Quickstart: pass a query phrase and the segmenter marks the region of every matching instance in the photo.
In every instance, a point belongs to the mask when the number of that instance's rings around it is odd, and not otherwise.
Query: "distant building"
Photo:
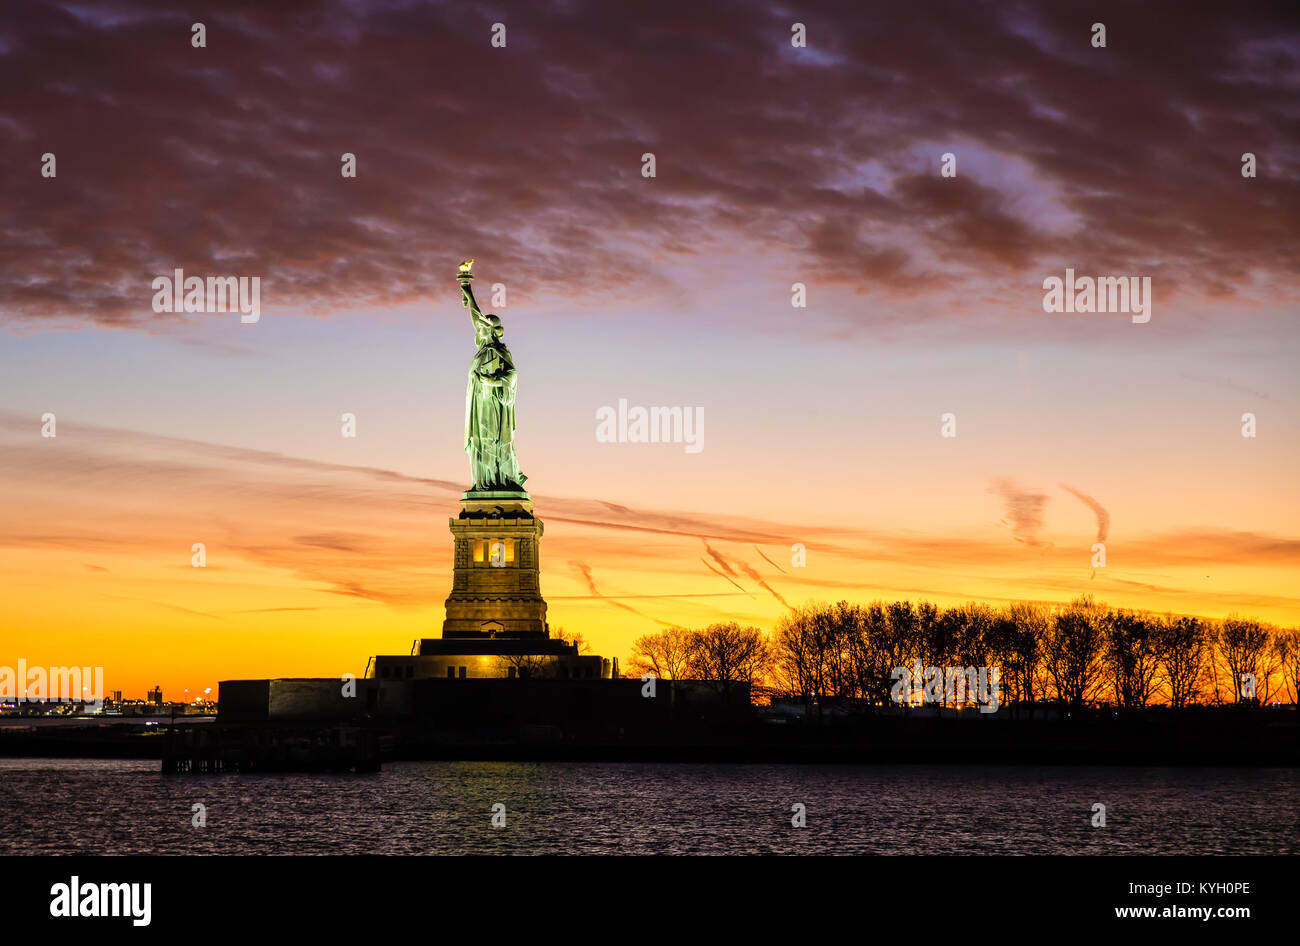
[[[160,686],[156,686],[147,692],[147,702],[155,706],[161,707],[163,701],[162,692]]]

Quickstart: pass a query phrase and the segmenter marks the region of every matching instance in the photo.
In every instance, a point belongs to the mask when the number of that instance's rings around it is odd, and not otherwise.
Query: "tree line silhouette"
[[[787,612],[771,632],[729,621],[698,629],[674,627],[635,640],[629,675],[704,680],[725,696],[739,683],[749,683],[753,698],[775,697],[814,706],[836,705],[867,712],[890,704],[896,667],[998,667],[1001,677],[1001,704],[1014,709],[1045,702],[1066,710],[1100,706],[1135,709],[1158,705],[1182,708],[1197,705],[1296,703],[1300,686],[1300,628],[1280,629],[1254,619],[1231,616],[1220,621],[1108,607],[1086,595],[1059,606],[1019,601],[1002,607],[973,602],[944,609],[930,602],[810,603]]]

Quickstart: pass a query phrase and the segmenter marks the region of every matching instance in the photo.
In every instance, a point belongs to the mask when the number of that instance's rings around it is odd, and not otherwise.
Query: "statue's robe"
[[[515,409],[517,377],[508,348],[498,341],[493,340],[481,346],[476,353],[469,373],[466,398],[465,449],[469,456],[476,490],[522,490],[527,477],[520,471],[514,449]],[[485,377],[501,383],[485,384]]]

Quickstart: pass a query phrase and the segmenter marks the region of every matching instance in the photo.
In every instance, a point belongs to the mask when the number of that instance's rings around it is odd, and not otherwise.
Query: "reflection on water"
[[[378,775],[160,775],[157,761],[0,759],[0,853],[673,853],[977,854],[982,853],[1300,853],[1300,775],[1289,769],[1133,769],[1113,767],[1001,767],[424,762],[390,763]],[[208,827],[191,827],[191,806],[198,801],[207,807]],[[507,827],[490,827],[491,809],[496,802],[506,805]],[[1092,805],[1106,804],[1106,828],[1090,827]],[[790,826],[794,803],[807,806],[807,828]]]

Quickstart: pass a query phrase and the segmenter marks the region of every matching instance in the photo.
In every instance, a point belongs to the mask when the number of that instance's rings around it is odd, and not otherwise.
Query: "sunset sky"
[[[463,446],[465,380],[475,342],[454,278],[458,261],[475,256],[479,303],[501,316],[519,373],[517,450],[545,531],[541,576],[552,628],[582,633],[598,653],[626,659],[633,638],[667,625],[736,620],[770,628],[789,604],[846,597],[1064,601],[1083,592],[1120,606],[1300,624],[1300,240],[1300,30],[1293,4],[923,2],[903,4],[610,3],[122,2],[5,4],[0,25],[0,665],[103,665],[107,687],[138,696],[157,682],[172,699],[234,677],[339,675],[440,632],[452,561],[447,521],[470,477]],[[151,280],[178,267],[190,275],[261,276],[262,316],[154,313]],[[1152,277],[1151,322],[1120,313],[1045,313],[1043,279],[1077,273]],[[703,447],[597,442],[596,411],[627,402],[703,410]],[[1104,534],[1108,564],[1094,570],[1090,546]],[[807,284],[807,308],[791,306],[792,283]],[[356,414],[358,437],[341,437],[342,413]],[[190,567],[194,542],[207,545],[207,568]],[[807,25],[807,48],[790,46],[794,22]],[[340,175],[342,153],[356,154],[357,178]],[[957,437],[939,436],[945,412],[956,414]],[[957,177],[940,176],[942,154],[956,155]],[[42,154],[56,154],[57,176],[41,177]],[[1242,177],[1243,152],[1256,154],[1257,177]],[[194,22],[206,24],[206,48],[190,45]],[[1106,24],[1107,47],[1092,46],[1092,23]],[[57,437],[41,437],[44,413],[56,414]],[[490,45],[494,22],[506,24],[506,47]],[[1256,415],[1257,437],[1242,437],[1243,413]],[[656,177],[641,176],[644,152],[656,155]]]

